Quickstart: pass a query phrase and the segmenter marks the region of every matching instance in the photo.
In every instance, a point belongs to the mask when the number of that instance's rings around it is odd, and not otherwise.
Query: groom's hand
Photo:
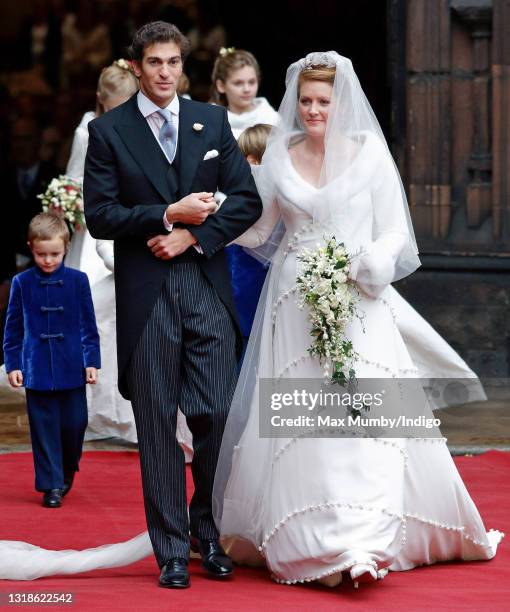
[[[217,205],[213,197],[213,193],[209,192],[201,192],[199,193],[192,193],[173,204],[169,205],[166,211],[166,216],[168,223],[173,224],[179,222],[183,224],[194,225],[199,225],[203,223],[209,215],[217,210]]]
[[[169,234],[156,236],[148,241],[147,244],[155,256],[164,260],[168,260],[179,255],[185,251],[191,246],[197,243],[196,239],[188,230],[180,228],[176,228]]]

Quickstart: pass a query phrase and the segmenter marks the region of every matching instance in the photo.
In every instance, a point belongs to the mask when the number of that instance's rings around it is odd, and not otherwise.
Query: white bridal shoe
[[[341,572],[339,572],[334,574],[322,577],[317,581],[321,584],[328,587],[333,588],[337,586],[342,583],[343,576]]]
[[[383,578],[385,574],[383,575],[379,575],[376,569],[372,565],[359,563],[354,565],[350,569],[350,576],[353,581],[355,589],[359,587],[359,583],[364,583],[376,581],[379,578]]]

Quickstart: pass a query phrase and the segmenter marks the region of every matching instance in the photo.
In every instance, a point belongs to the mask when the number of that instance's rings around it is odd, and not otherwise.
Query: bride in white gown
[[[399,296],[389,285],[420,266],[403,188],[379,127],[348,59],[333,52],[311,54],[288,68],[286,93],[280,109],[281,124],[273,131],[256,182],[264,202],[263,216],[236,243],[255,248],[267,240],[281,215],[287,234],[275,253],[225,431],[216,478],[214,498],[216,521],[233,560],[248,563],[265,563],[276,580],[287,583],[318,580],[334,586],[347,570],[355,581],[380,579],[388,570],[407,570],[420,565],[455,559],[491,559],[502,534],[487,532],[441,437],[399,438],[263,438],[259,432],[259,378],[296,379],[296,389],[304,379],[322,379],[325,366],[307,352],[312,340],[307,313],[297,304],[296,277],[299,271],[298,254],[306,247],[313,249],[329,234],[346,244],[349,253],[363,253],[354,262],[350,273],[361,294],[362,322],[356,319],[348,325],[347,336],[358,355],[355,367],[357,378],[415,378],[418,372],[399,331],[394,306]],[[420,406],[409,407],[402,400],[393,412],[411,415],[421,413]]]
[[[363,252],[350,272],[362,295],[363,326],[355,319],[346,332],[359,356],[355,366],[358,378],[413,378],[417,371],[396,324],[395,294],[389,283],[409,274],[420,265],[402,185],[382,134],[348,60],[333,52],[310,55],[289,67],[286,93],[280,109],[281,122],[272,136],[256,179],[265,206],[261,219],[236,242],[253,248],[266,241],[281,216],[287,232],[276,250],[262,296],[227,425],[215,482],[214,502],[217,524],[232,556],[239,563],[266,564],[275,580],[290,583],[318,580],[332,586],[339,583],[345,570],[356,580],[377,580],[389,570],[407,570],[419,565],[454,559],[491,559],[503,534],[487,531],[458,473],[442,437],[368,439],[264,438],[259,436],[258,383],[261,377],[291,379],[322,378],[324,366],[308,354],[311,339],[306,311],[299,309],[296,300],[297,254],[306,246],[313,248],[328,232],[345,243],[350,253]],[[152,552],[147,533],[126,542],[84,551],[48,551],[20,542],[0,542],[0,578],[27,579],[58,573],[70,573],[131,563]]]

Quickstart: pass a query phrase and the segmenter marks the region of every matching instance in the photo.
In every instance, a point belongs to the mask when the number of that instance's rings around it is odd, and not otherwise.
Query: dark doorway
[[[296,0],[262,0],[250,3],[227,0],[220,3],[223,24],[227,32],[228,45],[251,50],[260,62],[263,72],[261,92],[274,106],[278,106],[283,95],[285,72],[288,65],[312,51],[334,50],[351,59],[364,90],[381,124],[386,136],[390,138],[390,125],[391,93],[388,76],[387,0],[326,1]]]

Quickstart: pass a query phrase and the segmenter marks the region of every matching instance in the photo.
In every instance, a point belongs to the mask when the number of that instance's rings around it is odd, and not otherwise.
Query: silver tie
[[[159,140],[171,164],[174,160],[176,149],[176,129],[172,122],[171,112],[166,109],[161,109],[156,112],[165,120],[159,131]]]

